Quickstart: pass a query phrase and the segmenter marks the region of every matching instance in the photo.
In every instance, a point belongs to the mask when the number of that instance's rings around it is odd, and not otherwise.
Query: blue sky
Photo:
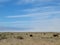
[[[17,31],[20,32],[18,31],[23,32],[31,32],[29,31],[34,32],[57,32],[55,31],[59,32],[60,30],[60,0],[0,0],[0,31],[4,31],[2,32],[7,31],[7,32],[10,31]]]

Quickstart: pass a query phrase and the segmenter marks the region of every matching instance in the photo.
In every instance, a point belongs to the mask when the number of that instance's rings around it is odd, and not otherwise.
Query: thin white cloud
[[[0,22],[0,26],[3,26],[3,25],[9,27],[10,26],[11,27],[23,28],[24,27],[24,28],[31,28],[31,21],[13,21],[13,22]],[[8,26],[8,25],[10,25]]]
[[[58,8],[57,7],[60,7],[60,6],[45,6],[45,7],[36,7],[36,8],[24,9],[24,10],[17,10],[17,11],[22,11],[22,12],[29,12],[33,14],[33,13],[39,13],[42,12],[42,13],[47,12],[47,13],[52,11],[52,12],[59,11],[57,10]],[[25,17],[25,15],[23,15],[21,17]],[[27,14],[26,16],[28,16]],[[20,16],[19,17],[20,17]]]
[[[30,20],[28,21],[18,21],[6,22],[0,22],[0,24],[3,23],[10,23],[14,24],[18,23],[16,24],[21,23],[31,22],[30,21]]]
[[[56,7],[60,7],[60,6],[55,7],[57,6],[48,6],[46,7],[39,7],[27,9],[22,10],[18,10],[16,11],[21,11],[27,13],[26,15],[22,15],[10,16],[6,16],[9,18],[13,18],[26,17],[31,17],[40,15],[41,16],[45,16],[49,14],[55,14],[60,12],[58,9],[60,9]]]
[[[53,0],[18,0],[17,4],[22,4],[33,3],[44,2],[49,2]]]
[[[30,17],[30,15],[17,15],[15,16],[5,16],[8,18],[15,18],[26,17]]]
[[[48,11],[50,12],[41,12],[29,14],[25,15],[21,15],[11,16],[6,16],[6,18],[15,18],[26,17],[33,17],[40,16],[38,17],[42,16],[44,17],[47,16],[51,16],[48,14],[53,14],[60,13],[60,11],[50,11],[52,12]]]

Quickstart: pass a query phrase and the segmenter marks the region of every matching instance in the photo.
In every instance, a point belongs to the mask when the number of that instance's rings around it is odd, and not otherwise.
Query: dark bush
[[[3,34],[0,34],[0,38],[2,35]]]
[[[33,37],[33,35],[30,35],[30,37]]]
[[[25,39],[23,37],[19,36],[17,36],[17,39]]]
[[[10,33],[12,35],[15,33]]]
[[[46,33],[42,33],[45,35],[46,35]]]
[[[54,34],[53,37],[58,37],[58,35],[56,34]]]

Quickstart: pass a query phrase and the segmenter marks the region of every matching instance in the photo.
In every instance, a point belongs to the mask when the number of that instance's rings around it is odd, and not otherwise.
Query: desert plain
[[[60,45],[60,33],[58,32],[0,32],[0,45]]]

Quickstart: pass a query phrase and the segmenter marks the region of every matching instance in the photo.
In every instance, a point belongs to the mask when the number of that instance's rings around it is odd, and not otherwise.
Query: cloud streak
[[[58,4],[59,2],[59,0],[19,0],[16,2],[17,5],[26,4],[38,5],[36,4],[41,5],[46,5],[43,3],[50,4]]]
[[[11,16],[6,16],[6,18],[19,18],[23,17],[21,18],[28,17],[36,17],[37,16],[41,17],[44,16],[42,17],[46,16],[50,16],[52,14],[58,14],[59,13],[60,15],[60,9],[59,8],[60,6],[55,7],[57,6],[46,6],[48,7],[44,6],[46,7],[39,7],[28,9],[20,10],[21,11],[26,13],[28,14],[16,15],[12,16],[14,15]],[[58,7],[58,8],[57,9],[57,7]],[[18,10],[18,11],[19,11],[19,10]]]
[[[38,16],[42,18],[43,17],[50,16],[52,14],[60,13],[60,11],[52,11],[50,12],[45,12],[39,13],[41,12],[37,13],[34,13],[25,15],[21,15],[11,16],[6,16],[6,18],[15,18],[26,17],[34,17]]]
[[[44,2],[49,2],[53,0],[18,0],[17,4],[24,4],[22,3],[26,4],[29,3],[33,3]]]

